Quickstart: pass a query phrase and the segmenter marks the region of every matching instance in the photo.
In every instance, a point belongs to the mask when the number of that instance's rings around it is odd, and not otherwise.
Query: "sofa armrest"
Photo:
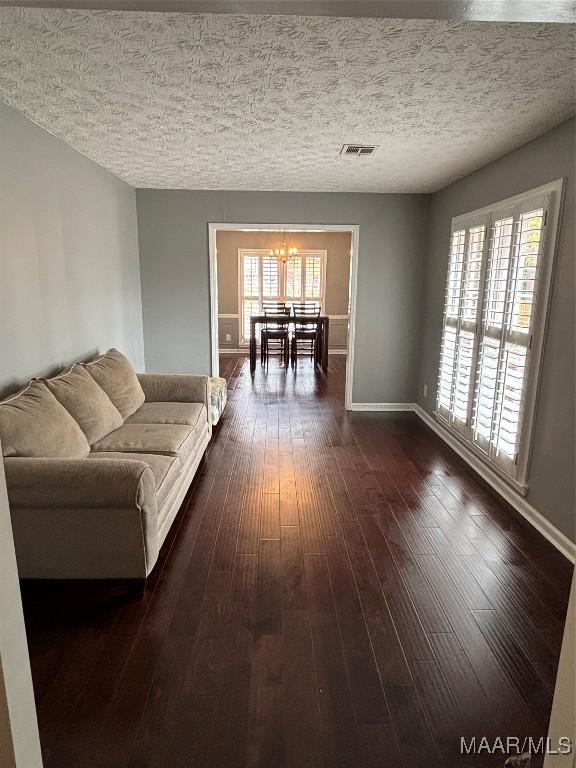
[[[17,508],[100,509],[105,508],[124,509],[128,508],[157,510],[154,476],[150,467],[142,461],[115,459],[52,459],[7,457],[4,461],[9,500],[12,507]]]
[[[4,460],[19,573],[22,578],[80,579],[123,578],[145,579],[152,569],[159,554],[158,509],[153,472],[149,466],[137,460],[111,459],[46,459],[9,457]]]
[[[142,387],[147,402],[170,402],[193,403],[202,403],[209,407],[209,377],[201,375],[177,374],[138,374],[138,379]]]

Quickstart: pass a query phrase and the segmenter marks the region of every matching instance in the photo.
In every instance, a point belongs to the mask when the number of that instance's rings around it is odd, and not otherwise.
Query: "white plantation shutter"
[[[438,387],[438,413],[447,418],[449,413],[452,401],[452,395],[456,358],[457,336],[456,328],[445,322],[442,339],[440,369]]]
[[[479,369],[476,388],[473,424],[473,439],[481,448],[487,448],[492,432],[492,427],[495,403],[496,385],[498,374],[498,366],[500,347],[500,342],[488,336],[484,336],[481,344],[480,353]]]
[[[480,346],[480,359],[476,387],[473,423],[473,439],[480,448],[487,452],[491,438],[494,417],[499,368],[500,350],[505,318],[506,298],[508,288],[514,220],[513,215],[495,214],[495,220],[492,225],[488,266],[486,277],[482,332],[482,338]]]
[[[519,455],[521,431],[525,405],[531,342],[536,314],[534,310],[543,262],[544,225],[548,202],[546,198],[530,201],[515,211],[512,241],[509,251],[507,280],[498,369],[495,386],[493,421],[488,451],[491,458],[506,470],[513,472]]]
[[[242,338],[245,343],[249,342],[250,336],[250,317],[253,315],[258,314],[260,306],[260,301],[258,300],[244,299],[242,303]]]
[[[482,222],[453,231],[451,240],[439,378],[438,391],[438,413],[461,432],[468,433],[471,419],[473,387],[477,349],[479,306],[481,295],[481,283],[484,266],[486,224]]]
[[[460,330],[458,334],[458,338],[455,377],[451,414],[453,422],[464,426],[468,425],[469,407],[471,399],[471,378],[473,370],[474,358],[475,334],[465,330]]]
[[[259,265],[259,260],[258,256],[250,255],[244,255],[242,267],[243,275],[243,295],[246,297],[259,297],[260,285],[259,276],[260,272]]]
[[[322,297],[322,279],[323,265],[321,256],[317,255],[308,255],[304,257],[305,267],[304,300],[320,300]]]
[[[460,306],[462,277],[463,271],[466,230],[462,229],[453,232],[451,238],[445,306],[444,323],[441,348],[439,380],[438,385],[438,413],[448,419],[452,403],[453,390],[457,353],[457,325]]]
[[[462,294],[459,318],[458,354],[456,364],[454,393],[451,414],[454,425],[459,429],[468,432],[471,420],[474,380],[477,349],[479,307],[481,296],[481,279],[483,275],[485,244],[487,226],[483,223],[468,229],[462,284]]]
[[[241,337],[244,342],[249,341],[250,329],[250,316],[258,311],[260,300],[260,292],[261,284],[260,280],[261,270],[261,260],[259,254],[251,253],[241,252],[240,257],[240,269],[241,273],[240,277],[241,291],[240,301],[241,311]]]
[[[505,465],[515,463],[517,454],[520,431],[527,359],[527,349],[516,345],[506,344],[502,350],[499,369],[497,391],[491,445],[495,459]]]
[[[522,481],[526,472],[530,437],[523,428],[526,419],[531,422],[535,400],[537,366],[532,359],[534,353],[533,342],[537,337],[539,353],[542,349],[545,306],[542,284],[545,278],[547,292],[551,278],[551,253],[545,252],[549,212],[553,209],[557,225],[561,185],[555,182],[556,197],[550,192],[521,196],[508,207],[484,212],[485,222],[480,221],[479,214],[457,219],[451,238],[437,398],[437,414],[487,458],[507,474]]]
[[[284,297],[289,305],[293,301],[316,301],[322,304],[324,299],[325,285],[324,273],[325,269],[325,252],[305,252],[286,260],[285,267]]]
[[[280,295],[280,264],[277,258],[265,255],[262,259],[262,288],[261,295],[263,299],[279,299]]]
[[[300,300],[302,296],[302,260],[300,256],[291,258],[286,261],[285,274],[285,296],[287,300]]]

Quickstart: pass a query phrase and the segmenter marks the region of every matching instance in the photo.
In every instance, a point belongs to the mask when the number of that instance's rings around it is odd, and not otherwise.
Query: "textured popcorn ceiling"
[[[574,26],[559,25],[317,17],[226,15],[0,8],[0,98],[93,160],[137,187],[264,190],[383,191],[423,192],[438,189],[563,121],[574,113],[575,44]],[[339,156],[340,145],[350,142],[380,145],[374,155],[361,158]]]

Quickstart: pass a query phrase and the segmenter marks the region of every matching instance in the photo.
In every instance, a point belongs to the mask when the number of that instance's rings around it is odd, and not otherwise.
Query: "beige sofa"
[[[211,437],[208,380],[206,376],[136,374],[127,359],[115,349],[90,364],[77,364],[53,379],[34,379],[24,389],[0,403],[0,430],[20,577],[28,578],[145,578],[153,570],[160,549],[175,518]]]

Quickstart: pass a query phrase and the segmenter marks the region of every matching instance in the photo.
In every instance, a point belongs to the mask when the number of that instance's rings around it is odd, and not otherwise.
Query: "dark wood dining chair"
[[[299,345],[309,346],[310,356],[315,359],[317,349],[318,327],[318,318],[320,314],[320,305],[316,302],[295,302],[291,305],[294,316],[303,316],[307,319],[299,322],[295,322],[291,346],[291,360],[293,365],[297,364],[298,351]]]
[[[268,315],[276,316],[273,321],[266,322],[261,329],[261,364],[267,363],[270,354],[276,352],[283,356],[285,366],[288,367],[290,341],[289,337],[290,315],[290,309],[286,307],[285,302],[278,302],[270,301],[268,302],[262,302],[262,312],[265,316]],[[285,316],[286,320],[277,318],[279,316]]]

